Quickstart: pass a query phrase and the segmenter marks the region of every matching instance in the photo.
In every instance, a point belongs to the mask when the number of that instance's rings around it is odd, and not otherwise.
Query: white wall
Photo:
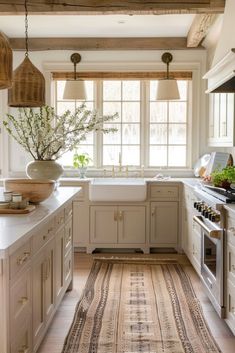
[[[193,70],[193,108],[192,106],[194,127],[193,132],[193,163],[202,154],[207,151],[207,99],[205,94],[206,82],[200,78],[206,73],[206,50],[190,50],[188,51],[181,50],[177,51],[171,51],[174,57],[173,62],[170,67],[170,70]],[[85,52],[78,52],[82,55],[82,60],[77,69],[81,71],[103,71],[101,70],[118,71],[122,70],[131,71],[144,71],[165,70],[165,65],[161,61],[161,56],[164,51],[87,51]],[[46,79],[46,94],[47,104],[51,104],[50,96],[51,90],[51,71],[73,70],[70,60],[70,56],[73,51],[42,51],[40,52],[30,52],[30,60],[42,71]],[[1,147],[3,151],[0,163],[3,170],[3,176],[8,176],[8,168],[14,175],[18,171],[24,171],[28,159],[24,152],[16,144],[10,143],[7,134],[4,132],[1,136]],[[7,110],[7,90],[0,91],[1,121]],[[24,52],[14,52],[14,69],[22,62],[24,56]]]

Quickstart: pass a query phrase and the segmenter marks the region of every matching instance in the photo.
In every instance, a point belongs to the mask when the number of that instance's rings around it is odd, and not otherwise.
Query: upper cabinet
[[[234,106],[235,94],[233,93],[215,93],[209,95],[209,136],[208,145],[211,146],[230,147],[235,145],[234,132],[234,110],[235,104]]]

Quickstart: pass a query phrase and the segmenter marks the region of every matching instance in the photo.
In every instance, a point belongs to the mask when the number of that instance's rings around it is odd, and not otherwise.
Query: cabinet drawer
[[[65,223],[72,215],[73,211],[72,206],[73,206],[71,202],[65,209]]]
[[[161,186],[154,185],[150,186],[150,197],[151,199],[166,198],[172,199],[173,198],[178,198],[179,194],[179,191],[177,186]]]
[[[64,237],[64,252],[65,256],[72,247],[72,219],[66,224],[65,228]]]
[[[30,241],[28,241],[11,255],[10,258],[10,276],[11,278],[26,265],[29,261],[31,257],[31,246]]]
[[[72,250],[70,250],[70,251],[65,258],[64,265],[64,285],[66,289],[72,278]]]
[[[52,238],[55,232],[55,221],[54,219],[49,222],[39,231],[33,236],[33,253],[35,253],[45,244]]]
[[[14,335],[12,332],[11,348],[10,352],[13,353],[32,353],[32,332],[31,334],[32,329],[31,320],[29,319],[22,322],[21,323],[18,328],[14,333]]]
[[[11,288],[10,293],[10,313],[11,331],[12,333],[16,332],[24,321],[26,317],[30,315],[31,311],[31,287],[30,270],[27,270],[18,280]]]
[[[65,221],[65,211],[64,209],[59,212],[57,214],[55,218],[55,225],[57,231],[64,223]]]
[[[229,243],[227,245],[227,275],[229,280],[233,281],[233,282],[235,286],[235,247]]]

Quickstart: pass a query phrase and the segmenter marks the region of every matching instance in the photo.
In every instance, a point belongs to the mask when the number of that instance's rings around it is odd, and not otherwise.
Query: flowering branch
[[[45,106],[36,111],[30,108],[18,108],[19,115],[16,119],[13,115],[7,114],[8,119],[3,121],[3,123],[9,134],[36,160],[55,160],[59,158],[65,153],[77,148],[80,143],[86,139],[86,135],[92,131],[100,131],[104,133],[113,133],[118,130],[114,128],[106,128],[105,123],[109,122],[118,117],[118,114],[100,116],[97,111],[91,111],[86,108],[85,104],[82,104],[73,114],[68,110],[61,115],[56,115],[53,107]]]

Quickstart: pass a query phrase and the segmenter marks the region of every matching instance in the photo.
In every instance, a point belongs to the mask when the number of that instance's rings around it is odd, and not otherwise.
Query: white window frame
[[[189,80],[187,95],[187,110],[186,133],[186,146],[187,150],[186,157],[186,166],[181,167],[173,166],[151,166],[149,165],[150,135],[150,108],[150,80],[140,80],[136,79],[136,81],[140,81],[140,122],[138,123],[140,126],[140,166],[131,166],[132,170],[143,168],[147,170],[158,169],[176,170],[179,169],[186,170],[190,168],[190,164],[191,158],[190,159],[191,143],[191,122],[192,122],[190,105],[192,105],[192,101],[190,100],[191,94],[191,81]],[[93,162],[94,166],[90,169],[106,169],[111,166],[103,165],[103,137],[102,133],[94,133],[94,155]],[[107,79],[103,80],[94,80],[94,109],[96,109],[102,113],[103,107],[103,87],[102,83]],[[56,105],[56,98],[57,86],[56,88],[57,81],[54,81],[54,90],[55,94],[54,103]],[[114,79],[109,80],[116,81],[123,81],[123,79]],[[169,121],[167,119],[167,125],[169,125]],[[65,169],[69,172],[69,167]],[[117,167],[117,164],[113,165]],[[168,146],[168,141],[166,145]]]

